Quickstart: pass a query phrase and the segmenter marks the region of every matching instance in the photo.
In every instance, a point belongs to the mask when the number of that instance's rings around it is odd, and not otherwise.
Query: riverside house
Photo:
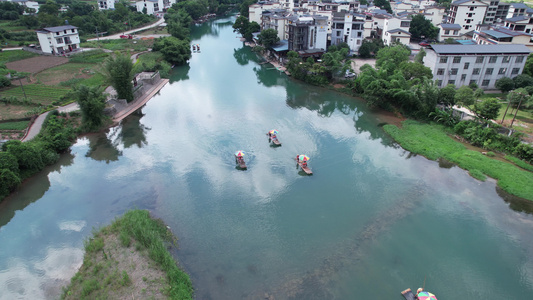
[[[37,36],[43,53],[58,54],[63,54],[78,50],[80,42],[78,30],[77,26],[67,25],[61,26],[44,28],[37,31]]]

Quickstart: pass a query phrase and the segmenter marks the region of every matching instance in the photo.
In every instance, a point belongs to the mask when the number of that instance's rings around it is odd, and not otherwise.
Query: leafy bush
[[[531,164],[532,162],[533,164],[533,146],[521,143],[514,148],[513,154],[517,155],[519,158],[523,159]]]

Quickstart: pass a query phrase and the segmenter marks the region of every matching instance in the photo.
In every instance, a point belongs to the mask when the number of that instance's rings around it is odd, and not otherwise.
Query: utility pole
[[[503,124],[505,117],[507,113],[509,107],[511,103],[511,101],[509,100],[506,110],[502,118],[502,120],[500,124]]]
[[[512,129],[512,126],[516,117],[518,111],[523,99],[525,98],[523,94],[520,93],[521,97],[517,108],[515,112],[515,114],[511,123],[510,126]]]
[[[99,43],[99,35],[97,26],[95,26],[96,30],[97,40]]]

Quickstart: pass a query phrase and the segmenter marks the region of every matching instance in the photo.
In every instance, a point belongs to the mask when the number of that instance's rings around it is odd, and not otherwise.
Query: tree
[[[431,69],[423,65],[424,64],[409,62],[404,62],[400,64],[399,68],[402,72],[406,80],[421,79],[424,77],[428,79],[432,79],[433,77]]]
[[[361,58],[369,58],[374,56],[380,49],[384,48],[383,40],[379,39],[374,39],[370,41],[369,41],[365,39],[358,50],[358,53]]]
[[[190,15],[193,20],[197,20],[208,13],[208,5],[207,1],[203,0],[190,0],[186,1],[182,1],[176,3],[179,5],[177,5],[178,9],[183,9]]]
[[[475,103],[473,112],[479,117],[487,121],[497,118],[501,107],[501,104],[497,99],[493,98],[487,98],[480,102]]]
[[[42,151],[36,147],[34,143],[23,143],[17,140],[11,140],[5,144],[7,151],[11,154],[16,158],[21,172],[25,171],[31,173],[42,169],[45,165],[42,158]]]
[[[518,106],[520,102],[524,103],[526,101],[530,98],[526,89],[524,88],[518,88],[508,93],[510,94],[507,95],[507,99],[511,104],[514,107]]]
[[[427,53],[426,52],[424,49],[425,48],[420,48],[420,49],[419,53],[415,56],[414,60],[415,62],[423,65],[423,60]]]
[[[375,2],[374,0],[374,5],[379,7],[385,10],[389,13],[392,14],[392,10],[390,4],[391,3],[387,0],[376,0]]]
[[[410,26],[409,31],[412,35],[413,38],[421,38],[423,37],[427,39],[436,39],[438,35],[439,29],[432,24],[430,20],[426,19],[423,14],[417,14],[412,17]]]
[[[190,45],[188,41],[181,40],[174,37],[164,37],[156,40],[153,47],[153,51],[159,51],[162,53],[165,60],[172,64],[179,65],[183,65],[191,58],[191,54]]]
[[[523,74],[526,74],[530,76],[533,76],[533,54],[530,54],[527,58],[523,71]]]
[[[533,86],[533,77],[529,75],[525,74],[521,74],[513,78],[514,86],[516,88],[524,88],[529,86]]]
[[[443,88],[439,90],[438,100],[438,104],[439,103],[447,107],[451,107],[456,104],[455,103],[455,98],[456,90],[454,85],[453,84],[449,84]]]
[[[19,170],[19,166],[16,157],[11,154],[11,153],[3,151],[0,151],[0,169],[6,169],[10,170],[16,174],[18,174]]]
[[[88,131],[98,130],[103,124],[105,117],[104,112],[106,99],[106,95],[103,93],[103,89],[99,87],[89,87],[84,85],[80,85],[75,88],[75,92],[78,104],[79,104],[82,115],[82,126]]]
[[[400,64],[409,60],[410,50],[403,45],[395,45],[397,46],[387,47],[382,49],[378,51],[376,58],[376,67],[381,68],[387,69],[390,75],[396,69],[397,69]]]
[[[235,21],[232,27],[234,32],[237,32],[243,36],[248,29],[248,28],[250,25],[248,18],[241,15]]]
[[[515,85],[514,80],[508,77],[502,77],[495,82],[495,87],[501,91],[502,93],[506,93],[514,89]]]
[[[464,106],[469,106],[473,104],[474,104],[475,99],[474,92],[469,86],[462,86],[456,91],[455,98],[455,102]]]
[[[17,185],[21,183],[21,180],[19,176],[14,172],[8,169],[0,169],[0,201],[11,193]]]
[[[249,6],[253,4],[256,1],[252,0],[244,0],[241,4],[239,9],[240,15],[245,17],[248,18],[249,16]]]
[[[266,29],[262,31],[261,32],[258,36],[258,42],[263,45],[266,49],[270,48],[279,42],[280,40],[275,29],[269,28],[271,29]]]
[[[108,81],[113,87],[117,92],[117,97],[120,99],[126,99],[127,102],[130,102],[134,100],[133,91],[133,64],[129,56],[122,54],[118,54],[108,57],[103,64],[103,72]]]

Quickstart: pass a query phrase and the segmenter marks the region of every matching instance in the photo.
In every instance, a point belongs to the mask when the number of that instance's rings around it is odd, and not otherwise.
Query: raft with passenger
[[[278,131],[274,129],[275,130],[270,130],[267,134],[267,135],[269,138],[269,142],[271,142],[273,146],[281,146],[281,142],[279,140],[277,136],[278,132]]]
[[[244,160],[244,151],[240,150],[236,152],[235,153],[235,159],[236,163],[241,170],[246,170],[247,168],[246,164]]]
[[[309,161],[309,157],[307,155],[303,154],[296,156],[296,160],[298,165],[307,175],[311,175],[313,174],[312,170],[308,168],[307,163]]]

